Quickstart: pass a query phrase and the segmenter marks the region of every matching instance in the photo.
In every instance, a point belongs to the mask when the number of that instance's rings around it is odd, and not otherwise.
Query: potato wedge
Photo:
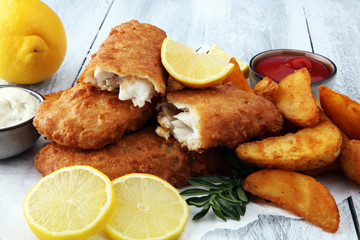
[[[330,164],[323,167],[313,169],[302,171],[302,173],[308,175],[312,176],[316,176],[324,172],[325,172],[340,168],[340,162],[341,152],[337,158],[336,158],[334,162],[330,163]],[[332,123],[332,122],[320,108],[320,121],[328,121]],[[340,131],[342,135],[342,141],[341,148],[342,150],[345,144],[345,143],[349,141],[348,137],[340,130]],[[320,107],[320,103],[316,103],[319,104]]]
[[[277,107],[284,117],[301,127],[310,127],[314,126],[318,123],[319,119],[319,111],[312,93],[311,86],[311,79],[309,74],[306,68],[302,68],[289,75],[280,81],[277,92],[274,102]]]
[[[330,163],[330,164],[323,167],[313,169],[302,171],[302,173],[308,175],[312,176],[316,176],[324,172],[325,172],[340,168],[340,164],[341,152],[337,158],[336,158],[334,162]],[[342,139],[341,150],[349,140],[347,136],[342,132],[341,131],[343,141]],[[324,113],[323,115],[325,115]],[[342,153],[342,150],[341,151]]]
[[[352,100],[346,96],[336,92],[325,86],[321,85],[319,87],[319,93],[321,105],[324,111],[329,118],[351,139],[355,139],[360,140],[360,103]]]
[[[258,141],[250,142],[239,145],[236,149],[237,156],[246,163],[254,164],[261,168],[271,168],[300,171],[322,167],[328,165],[334,161],[340,153],[342,141],[342,136],[340,131],[335,125],[328,121],[323,121],[314,127],[302,129],[295,133],[289,133],[283,136],[276,137],[272,137]]]
[[[335,201],[333,197],[325,186],[311,177],[303,174],[289,171],[272,169],[264,169],[251,174],[244,180],[243,185],[244,189],[252,194],[264,199],[269,200],[287,209],[297,215],[329,232],[335,233],[339,226],[340,219],[339,212]]]
[[[234,68],[232,72],[227,76],[223,82],[223,84],[230,82],[234,83],[239,89],[249,92],[253,93],[253,89],[251,87],[248,83],[238,63],[234,57],[233,56],[230,60],[230,63],[234,64]]]
[[[278,88],[278,84],[268,77],[265,77],[257,83],[254,87],[253,89],[254,93],[267,99],[270,101],[274,102],[274,100],[276,96]]]
[[[340,162],[339,158],[340,157],[336,158],[334,162],[330,163],[330,164],[323,167],[301,171],[301,173],[311,176],[317,176],[321,174],[322,173],[336,169],[338,169],[340,166]]]
[[[345,175],[352,181],[360,185],[360,140],[354,140],[351,140],[345,144],[340,156],[340,166]]]

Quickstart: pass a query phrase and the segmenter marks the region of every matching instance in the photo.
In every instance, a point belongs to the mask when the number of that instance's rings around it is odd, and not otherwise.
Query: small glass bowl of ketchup
[[[255,84],[266,76],[279,83],[283,78],[297,70],[306,67],[310,73],[311,79],[311,84],[313,95],[317,98],[319,97],[318,92],[318,85],[325,85],[332,89],[335,82],[335,77],[337,70],[336,66],[330,59],[315,53],[300,50],[284,49],[279,49],[275,50],[271,50],[259,53],[250,60],[250,85],[254,88]]]

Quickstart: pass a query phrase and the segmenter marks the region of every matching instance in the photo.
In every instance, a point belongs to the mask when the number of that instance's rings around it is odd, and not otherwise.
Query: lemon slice
[[[47,240],[56,239],[65,239],[69,240],[74,239],[78,240],[83,239],[87,239],[99,232],[103,229],[113,213],[116,206],[116,197],[112,183],[107,176],[92,167],[84,166],[73,166],[60,169],[41,179],[31,190],[25,198],[23,205],[24,214],[30,228],[38,238]]]
[[[185,200],[180,196],[178,191],[174,187],[164,180],[152,175],[146,174],[135,173],[126,175],[114,180],[113,183],[117,197],[117,206],[114,214],[110,220],[104,231],[111,239],[165,239],[176,239],[181,235],[188,217],[188,206]]]
[[[228,53],[223,50],[218,46],[215,44],[213,44],[210,49],[209,48],[208,54],[219,58],[226,62],[229,62],[232,56]],[[242,61],[236,58],[235,58],[237,62],[245,77],[246,78],[250,77],[249,76],[249,65]]]
[[[204,88],[216,85],[222,81],[233,69],[234,65],[230,63],[225,62],[218,58],[204,53],[198,53],[190,47],[175,41],[167,37],[162,44],[161,55],[161,59],[164,66],[171,76],[183,85],[194,88]]]

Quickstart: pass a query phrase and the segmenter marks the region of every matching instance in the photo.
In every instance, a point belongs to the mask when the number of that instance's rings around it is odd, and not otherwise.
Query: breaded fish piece
[[[43,97],[46,99],[44,100],[55,101],[60,98],[61,94],[65,91],[63,90],[60,91],[51,93],[43,95]]]
[[[199,151],[220,145],[230,148],[234,148],[239,144],[254,138],[278,133],[282,129],[283,121],[282,116],[273,103],[257,95],[239,89],[231,83],[201,90],[189,89],[185,89],[176,92],[168,93],[165,100],[157,106],[159,113],[157,118],[160,125],[156,130],[157,135],[167,138],[171,135],[175,137],[181,144],[191,150]]]
[[[175,139],[171,138],[167,140],[156,135],[154,127],[147,127],[125,136],[119,141],[114,144],[108,145],[99,150],[84,150],[71,148],[62,146],[54,142],[50,143],[39,151],[35,158],[34,164],[36,169],[44,176],[60,168],[75,165],[89,165],[99,170],[108,176],[111,180],[129,173],[146,173],[156,175],[164,179],[176,187],[180,187],[188,185],[186,178],[209,174],[226,175],[230,175],[230,161],[225,160],[219,149],[210,149],[201,154],[188,151],[180,146],[180,145]]]
[[[121,138],[124,133],[134,131],[142,127],[154,114],[155,110],[151,103],[147,103],[141,108],[133,106],[131,100],[123,101],[119,100],[116,94],[106,91],[102,91],[93,87],[88,84],[78,84],[73,87],[61,92],[61,94],[50,94],[46,96],[46,100],[41,103],[36,111],[33,123],[39,133],[44,135],[48,140],[53,140],[61,145],[84,149],[97,149],[101,148],[107,144],[115,142]]]
[[[166,33],[157,27],[150,24],[140,23],[135,20],[124,23],[112,29],[108,37],[101,45],[96,53],[92,55],[92,58],[78,81],[79,82],[88,82],[97,87],[103,90],[118,92],[120,100],[132,100],[134,106],[142,107],[147,102],[151,102],[151,98],[158,95],[164,95],[166,87],[167,73],[161,62],[161,48],[163,40],[166,38]]]

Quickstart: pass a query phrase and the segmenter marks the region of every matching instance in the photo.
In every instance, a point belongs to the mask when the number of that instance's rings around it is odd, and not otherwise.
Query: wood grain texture
[[[354,0],[301,0],[275,0],[271,1],[263,0],[190,0],[186,1],[176,0],[161,1],[155,0],[89,0],[85,1],[67,0],[42,0],[47,4],[59,15],[65,27],[68,41],[68,46],[65,60],[57,72],[49,79],[41,83],[25,86],[38,91],[43,94],[69,88],[83,70],[89,59],[91,54],[95,52],[108,35],[112,27],[133,19],[153,24],[163,29],[173,39],[205,52],[214,43],[233,55],[247,62],[257,53],[271,49],[290,48],[311,51],[327,56],[335,62],[338,68],[335,90],[347,95],[360,102],[360,83],[357,79],[360,74],[360,49],[359,45],[360,33],[360,1]],[[218,229],[203,235],[202,240],[224,239],[357,239],[356,233],[349,204],[345,201],[338,205],[341,217],[340,228],[336,234],[330,234],[302,220],[282,217],[261,215],[258,220],[238,230]],[[0,162],[0,185],[4,190],[8,186],[13,186],[10,191],[0,197],[0,214],[10,222],[0,226],[0,239],[22,239],[30,230],[13,231],[12,235],[3,235],[9,225],[14,229],[21,229],[25,223],[21,209],[22,199],[35,181],[40,177],[33,167],[32,158],[45,143],[43,139],[30,150],[10,160]],[[354,216],[357,220],[360,215],[360,193],[352,197],[354,205]],[[1,205],[19,208],[15,215]],[[8,181],[10,175],[17,176],[17,182]]]
[[[321,54],[333,60],[337,66],[337,75],[336,79],[335,90],[343,94],[347,95],[354,100],[360,101],[360,81],[358,80],[360,75],[360,47],[360,16],[359,12],[360,6],[360,1],[353,1],[321,0],[317,1],[307,0],[303,0],[304,8],[306,15],[313,44],[314,52]]]
[[[311,50],[311,48],[302,6],[296,1],[276,0],[271,2],[246,0],[240,1],[231,0],[221,1],[210,0],[180,1],[135,0],[130,2],[126,0],[115,0],[93,45],[90,54],[95,53],[100,45],[105,39],[109,33],[111,28],[121,23],[134,19],[139,21],[153,24],[165,30],[169,37],[197,49],[201,47],[201,51],[207,51],[214,42],[226,51],[247,62],[257,53],[265,50],[279,48],[293,48]],[[85,63],[89,62],[89,57]]]
[[[81,16],[77,29],[74,25],[69,24],[69,34],[78,35],[77,44],[82,44],[78,49],[82,53],[74,53],[79,60],[71,59],[72,68],[79,70],[72,66],[75,62],[77,67],[84,61],[83,67],[88,63],[91,54],[96,52],[109,33],[111,28],[124,22],[134,19],[153,24],[165,30],[170,37],[195,48],[202,47],[201,51],[207,51],[214,42],[225,50],[243,60],[248,61],[257,53],[265,50],[283,48],[291,48],[312,51],[307,24],[309,24],[312,42],[315,51],[332,59],[338,64],[338,77],[350,74],[350,70],[343,73],[337,59],[342,57],[343,47],[336,49],[332,49],[333,39],[342,36],[326,22],[334,16],[330,6],[322,1],[316,7],[312,7],[313,1],[277,0],[273,1],[254,1],[250,0],[240,1],[231,0],[223,1],[208,1],[202,0],[182,2],[184,1],[176,1],[136,0],[132,1],[122,0],[116,0],[112,3],[97,3],[96,10],[91,10],[85,22]],[[297,227],[297,223],[307,225],[302,221],[285,219],[280,217],[268,216],[264,219],[271,219],[275,222],[293,225]],[[338,13],[345,14],[348,7],[346,3],[342,4],[335,2],[338,6]],[[349,92],[340,80],[337,85],[342,92]],[[88,55],[84,56],[84,39],[89,47]],[[341,216],[351,216],[349,209],[344,208]],[[338,21],[342,22],[342,18],[336,18],[332,24],[339,25]],[[338,33],[331,38],[324,37],[334,33]],[[87,5],[95,3],[97,1],[87,1]],[[267,235],[268,231],[263,232],[258,229],[259,233]],[[343,63],[347,66],[356,66],[351,63]],[[61,68],[59,73],[53,77],[62,76]],[[352,223],[352,218],[347,218],[348,223]],[[86,7],[87,11],[94,8]],[[76,79],[73,72],[72,80]],[[111,7],[108,13],[106,7]],[[104,19],[104,21],[99,30],[100,24]],[[66,27],[66,19],[63,23]],[[67,65],[62,68],[67,69]],[[299,231],[301,234],[302,226]]]
[[[62,64],[56,73],[48,79],[40,83],[31,85],[24,85],[43,94],[53,92],[55,92],[69,88],[77,76],[84,60],[95,38],[111,4],[111,0],[93,1],[86,1],[64,0],[60,1],[54,0],[44,0],[45,3],[56,12],[62,21],[67,35],[67,50],[65,58]]]
[[[349,206],[352,208],[354,217],[354,225],[358,233],[358,237],[360,238],[360,193],[358,193],[354,195],[350,198],[350,204],[351,202],[352,206]]]

